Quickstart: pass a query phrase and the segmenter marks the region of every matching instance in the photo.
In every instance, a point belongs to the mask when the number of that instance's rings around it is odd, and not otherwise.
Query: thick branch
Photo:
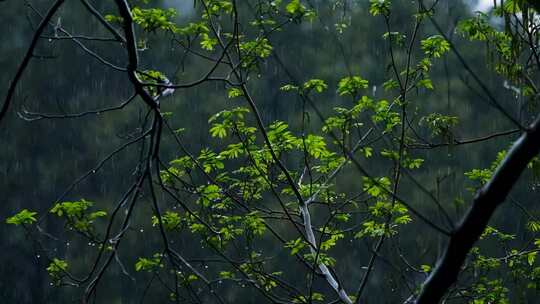
[[[118,8],[120,16],[123,18],[123,28],[125,33],[126,47],[128,58],[127,72],[136,92],[151,109],[157,110],[157,103],[144,88],[144,87],[137,75],[137,71],[139,63],[135,31],[130,7],[126,0],[115,0],[116,4]]]
[[[443,256],[438,262],[434,272],[427,278],[415,304],[431,304],[438,303],[451,285],[455,283],[462,266],[469,252],[474,244],[480,237],[497,207],[502,204],[528,164],[540,151],[540,114],[535,121],[515,143],[492,177],[490,181],[478,191],[468,212],[452,235]]]

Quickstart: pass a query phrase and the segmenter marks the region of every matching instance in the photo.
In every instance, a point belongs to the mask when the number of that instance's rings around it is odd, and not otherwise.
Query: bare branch
[[[37,28],[34,33],[33,37],[25,55],[22,62],[17,70],[16,74],[10,85],[8,89],[7,94],[1,109],[0,110],[0,124],[8,111],[14,95],[16,87],[21,78],[25,71],[33,55],[34,50],[44,30],[48,24],[51,19],[64,2],[64,0],[57,0],[49,9],[45,15]]]

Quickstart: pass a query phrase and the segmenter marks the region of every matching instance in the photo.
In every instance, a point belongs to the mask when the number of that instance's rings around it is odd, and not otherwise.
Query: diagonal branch
[[[438,303],[451,285],[455,283],[462,266],[469,252],[484,230],[497,207],[503,203],[529,162],[540,152],[540,114],[536,119],[514,144],[488,183],[483,186],[477,193],[469,210],[462,220],[457,229],[453,232],[443,256],[439,260],[432,274],[427,278],[415,304],[431,304]]]
[[[39,40],[44,30],[47,26],[50,20],[55,14],[65,1],[63,0],[57,0],[49,9],[37,28],[25,55],[17,71],[15,76],[10,85],[8,89],[7,94],[1,109],[0,110],[0,123],[7,113],[14,95],[16,87],[27,67],[33,55],[33,52],[36,47]]]
[[[105,19],[101,13],[95,8],[86,0],[81,0],[81,2],[90,13],[115,37],[115,40],[120,42],[125,43],[127,42],[125,38],[108,22]]]

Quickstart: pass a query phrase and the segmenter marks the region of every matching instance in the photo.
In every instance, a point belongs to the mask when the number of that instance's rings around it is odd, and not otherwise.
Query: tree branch
[[[453,232],[443,256],[439,260],[435,269],[425,282],[415,304],[431,304],[438,303],[451,285],[455,283],[462,266],[471,248],[481,235],[498,206],[502,204],[528,164],[540,151],[540,114],[536,119],[514,144],[488,183],[483,186],[477,193],[469,210],[462,220],[457,229]]]
[[[21,63],[12,82],[8,89],[7,94],[1,109],[0,110],[0,123],[8,112],[11,102],[15,93],[15,89],[31,59],[33,56],[33,52],[45,28],[48,24],[50,20],[61,6],[64,2],[64,0],[57,0],[49,9],[36,30],[22,62]]]

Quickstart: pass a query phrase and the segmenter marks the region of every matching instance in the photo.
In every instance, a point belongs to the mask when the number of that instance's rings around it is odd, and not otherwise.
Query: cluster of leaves
[[[71,202],[63,202],[55,204],[50,211],[50,213],[66,220],[66,226],[92,238],[95,230],[94,223],[96,219],[102,218],[107,216],[107,212],[103,210],[99,210],[91,212],[88,211],[93,205],[95,203],[81,199],[82,200]]]
[[[386,16],[390,15],[391,7],[391,1],[387,0],[370,0],[370,8],[369,12],[374,16],[381,15]]]
[[[527,80],[534,72],[520,59],[524,57],[530,48],[524,43],[520,37],[532,35],[527,27],[529,20],[527,13],[523,13],[524,22],[520,23],[515,26],[511,26],[508,22],[506,27],[502,29],[498,29],[489,19],[488,15],[478,11],[475,17],[460,21],[457,28],[457,31],[472,41],[479,41],[488,44],[489,62],[495,71],[517,85],[519,94],[526,96],[532,96],[535,92],[534,84],[532,84]],[[521,7],[523,7],[523,1],[505,1],[503,6],[499,6],[495,11],[495,15],[502,16],[510,21],[518,12],[522,12]]]
[[[536,242],[532,248],[523,248],[517,249],[513,245],[517,235],[505,233],[489,225],[483,233],[481,237],[481,243],[491,242],[495,242],[502,253],[502,257],[490,257],[482,254],[480,246],[474,247],[470,253],[471,267],[465,270],[470,271],[475,278],[475,283],[467,289],[463,291],[466,296],[472,298],[472,303],[499,303],[503,304],[510,303],[509,289],[506,285],[508,280],[496,279],[504,273],[508,273],[519,287],[519,289],[525,290],[529,289],[536,290],[538,286],[539,280],[540,268],[537,264],[537,255],[540,248],[540,242]],[[540,231],[537,226],[531,225],[537,228],[533,233]]]
[[[454,144],[454,137],[453,128],[459,123],[459,119],[455,116],[445,115],[438,113],[432,113],[420,119],[420,125],[425,124],[431,132],[432,137],[441,137],[450,144]]]
[[[162,263],[163,255],[159,253],[155,253],[152,257],[148,258],[138,258],[137,262],[135,264],[135,270],[138,271],[154,272],[164,267],[164,264]]]
[[[60,285],[62,281],[62,278],[65,277],[68,270],[69,265],[67,261],[60,259],[54,258],[46,269],[53,282],[53,284],[58,285]]]
[[[26,209],[24,209],[12,216],[7,218],[6,221],[7,224],[16,225],[28,225],[33,223],[37,221],[38,220],[34,217],[37,215],[37,212],[30,211]]]
[[[148,92],[153,96],[157,96],[161,89],[160,88],[156,86],[152,86],[152,84],[164,84],[166,81],[166,76],[162,73],[158,71],[154,70],[146,70],[139,73],[138,72],[139,79],[145,83],[150,84],[147,88]]]
[[[343,154],[341,146],[348,141],[337,142],[330,136],[311,134],[295,135],[284,121],[277,121],[267,126],[266,135],[272,146],[272,151],[258,135],[256,127],[251,126],[247,116],[250,111],[242,106],[219,112],[210,118],[210,135],[227,143],[216,150],[204,148],[198,156],[182,156],[171,161],[169,167],[162,171],[162,179],[171,189],[184,188],[193,178],[193,169],[198,166],[207,174],[211,174],[214,179],[212,183],[196,187],[192,191],[198,198],[194,201],[197,209],[183,213],[167,211],[162,215],[161,223],[166,230],[187,229],[192,233],[200,236],[203,243],[224,251],[231,242],[239,241],[243,237],[250,239],[264,237],[267,230],[263,212],[245,212],[241,206],[254,205],[272,193],[278,193],[294,200],[296,196],[295,191],[286,181],[284,174],[279,172],[272,152],[280,159],[288,155],[302,156],[310,165],[311,183],[297,185],[300,196],[307,198],[318,192],[320,199],[335,209],[344,196],[335,192],[332,183],[324,182],[325,177],[346,163],[347,156]],[[367,177],[364,181],[364,190],[373,202],[367,209],[369,216],[364,220],[360,231],[352,233],[359,237],[395,236],[400,226],[412,221],[405,206],[391,199],[390,178],[384,177],[373,181]],[[376,124],[381,124],[387,132],[391,132],[401,124],[400,115],[391,109],[392,105],[386,100],[375,101],[367,96],[361,96],[352,108],[335,108],[336,115],[328,118],[321,130],[325,135],[337,131],[350,138],[355,134],[352,130],[362,129],[361,116],[366,115]],[[315,253],[310,251],[310,245],[301,237],[290,240],[284,246],[289,249],[291,255],[300,256],[309,263],[335,266],[336,261],[329,253],[347,235],[339,225],[349,222],[351,215],[346,211],[337,209],[327,226],[314,228],[322,237]],[[341,79],[336,86],[339,95],[354,97],[368,87],[368,82],[357,75]],[[284,85],[281,90],[296,92],[301,95],[325,92],[329,87],[324,80],[313,78],[300,86]],[[266,289],[273,288],[275,282],[252,270],[262,265],[251,262],[241,266],[241,272],[255,279]],[[412,169],[419,168],[423,160],[403,157],[403,164]],[[244,95],[239,88],[231,88],[228,97],[236,98]],[[360,149],[366,158],[373,156],[373,147],[364,146]],[[288,212],[295,212],[295,204],[287,204]],[[151,220],[154,226],[161,224],[155,215]],[[392,153],[382,150],[380,155],[388,157]],[[225,277],[233,277],[234,273],[226,272]]]
[[[150,32],[154,32],[157,30],[169,30],[173,31],[177,28],[172,20],[176,15],[176,10],[171,8],[167,9],[163,9],[155,8],[146,9],[135,7],[132,10],[133,21],[142,28],[146,31]]]
[[[391,196],[392,190],[390,189],[391,183],[390,179],[386,177],[381,177],[374,180],[364,177],[363,180],[363,189],[376,202],[369,207],[370,219],[363,222],[361,230],[354,237],[359,238],[366,236],[371,237],[382,237],[380,236],[390,237],[398,234],[398,226],[410,223],[412,220],[405,206],[398,202]]]
[[[496,158],[492,163],[489,168],[479,169],[472,169],[471,171],[465,172],[465,175],[469,180],[477,182],[479,185],[483,185],[488,182],[495,172],[498,167],[501,163],[505,157],[507,152],[506,150],[501,150],[503,151],[498,152]],[[532,171],[533,174],[536,174],[540,160],[538,157],[535,157],[527,166],[528,169]],[[476,191],[473,187],[472,191]]]

